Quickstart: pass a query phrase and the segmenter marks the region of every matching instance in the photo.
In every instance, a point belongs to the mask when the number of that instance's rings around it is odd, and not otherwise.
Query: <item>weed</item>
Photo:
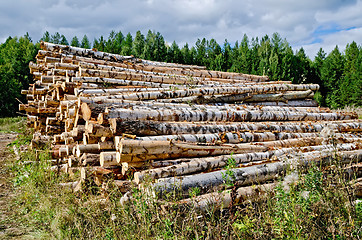
[[[196,187],[194,187],[189,190],[189,194],[190,198],[193,198],[199,195],[200,195],[201,191],[200,188]]]
[[[20,133],[24,132],[25,128],[25,123],[24,125],[26,118],[24,117],[18,117],[14,118],[0,118],[0,133]]]
[[[176,190],[169,195],[166,203],[152,194],[146,194],[138,188],[132,190],[132,197],[129,204],[121,204],[119,200],[123,195],[116,186],[110,184],[106,191],[101,191],[92,185],[85,185],[83,191],[75,193],[71,190],[60,186],[58,183],[76,181],[78,176],[73,177],[66,174],[58,174],[51,171],[49,162],[50,156],[46,150],[38,153],[29,150],[21,155],[20,161],[13,162],[11,169],[13,176],[13,182],[16,187],[16,200],[13,204],[14,216],[19,223],[30,227],[31,233],[44,239],[284,239],[314,239],[319,238],[328,239],[351,239],[360,237],[362,224],[362,204],[354,199],[350,185],[346,181],[338,159],[332,159],[329,165],[322,167],[317,165],[298,170],[279,180],[277,187],[264,198],[251,202],[243,202],[242,206],[235,207],[235,213],[232,218],[229,209],[218,211],[200,212],[193,206],[181,206],[177,204],[182,193]],[[235,158],[231,155],[225,168],[224,181],[232,187],[235,177],[233,170],[236,166]],[[198,188],[193,188],[189,193],[190,197],[195,197],[200,193]],[[22,161],[36,160],[36,164],[28,165],[21,164]],[[15,144],[21,144],[28,141],[18,140]]]
[[[228,158],[226,167],[225,168],[225,172],[222,172],[222,177],[225,183],[226,187],[230,187],[234,186],[234,182],[236,178],[235,176],[235,172],[233,170],[236,166],[236,161],[233,157],[232,158],[233,154],[232,152],[230,158]]]

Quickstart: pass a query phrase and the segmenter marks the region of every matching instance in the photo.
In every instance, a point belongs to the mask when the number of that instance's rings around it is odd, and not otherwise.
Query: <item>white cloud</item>
[[[57,31],[67,36],[69,41],[75,35],[81,37],[86,33],[91,40],[102,35],[108,37],[111,30],[121,31],[125,34],[130,32],[134,35],[137,30],[141,30],[143,34],[147,34],[148,29],[159,31],[168,43],[174,40],[181,44],[187,42],[192,46],[198,38],[215,38],[221,45],[225,39],[232,43],[241,39],[245,32],[249,37],[259,37],[276,32],[288,40],[295,49],[303,46],[312,58],[319,48],[323,47],[327,53],[337,44],[343,47],[354,39],[358,44],[362,43],[361,33],[362,29],[362,0],[306,0],[302,1],[282,0],[262,0],[258,1],[248,0],[158,0],[125,1],[113,0],[55,0],[51,1],[39,0],[15,0],[13,1],[5,1],[0,9],[0,41],[4,41],[9,36],[20,36],[27,32],[37,41],[47,29],[51,34]],[[322,32],[323,28],[329,30]]]

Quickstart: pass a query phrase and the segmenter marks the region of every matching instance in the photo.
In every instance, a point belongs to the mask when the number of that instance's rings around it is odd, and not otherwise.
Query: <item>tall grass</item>
[[[16,133],[20,133],[24,132],[25,128],[25,123],[24,125],[26,118],[24,117],[19,117],[11,118],[7,117],[9,118],[0,118],[0,133],[12,133],[12,132]]]
[[[300,168],[294,172],[290,172],[287,176],[281,176],[277,188],[257,201],[245,201],[242,205],[222,210],[210,209],[204,213],[191,206],[181,206],[176,204],[178,193],[168,195],[167,204],[163,200],[152,197],[137,189],[133,189],[130,204],[123,205],[119,202],[122,194],[110,179],[102,189],[91,181],[83,183],[82,191],[76,193],[69,189],[58,184],[78,180],[79,175],[59,174],[50,170],[49,161],[50,157],[47,151],[36,152],[31,149],[21,154],[21,159],[9,158],[16,194],[15,200],[12,204],[13,216],[20,224],[26,226],[29,231],[28,235],[40,239],[280,239],[359,239],[362,234],[362,204],[355,201],[352,186],[346,178],[337,159],[333,159],[328,166],[313,166],[306,168]],[[21,137],[13,143],[17,145],[27,143],[31,135]],[[24,165],[23,161],[36,161],[36,163]],[[191,195],[196,196],[199,192],[195,189]]]

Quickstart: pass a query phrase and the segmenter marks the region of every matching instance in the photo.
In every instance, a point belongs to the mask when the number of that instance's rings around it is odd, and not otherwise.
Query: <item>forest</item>
[[[277,33],[270,36],[266,35],[261,38],[250,38],[245,34],[241,40],[231,44],[226,40],[221,44],[214,39],[198,39],[193,46],[187,43],[181,47],[174,41],[170,43],[166,42],[161,33],[149,30],[145,36],[139,30],[134,37],[129,32],[126,36],[122,32],[111,31],[108,38],[101,36],[90,41],[86,34],[81,39],[76,36],[69,40],[63,35],[57,32],[53,34],[45,32],[40,40],[36,42],[32,40],[28,33],[20,37],[8,37],[6,41],[0,45],[0,117],[13,116],[18,115],[18,103],[27,101],[20,93],[22,89],[27,89],[32,82],[32,77],[29,71],[28,65],[30,61],[35,61],[35,57],[39,47],[39,42],[43,41],[85,48],[92,48],[101,51],[125,55],[132,55],[143,59],[205,66],[211,70],[238,72],[259,75],[267,75],[272,80],[292,81],[292,83],[316,83],[320,85],[320,90],[315,94],[315,98],[321,106],[327,106],[333,108],[342,108],[346,106],[362,106],[362,46],[353,41],[345,46],[345,51],[341,51],[337,45],[329,54],[321,48],[312,61],[306,54],[303,48],[294,51],[290,44]]]

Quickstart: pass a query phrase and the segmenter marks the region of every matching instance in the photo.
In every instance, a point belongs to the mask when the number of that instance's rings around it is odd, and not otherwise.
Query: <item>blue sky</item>
[[[312,59],[321,46],[328,54],[337,44],[342,51],[346,44],[355,41],[362,46],[362,0],[300,0],[296,1],[292,0],[153,0],[126,1],[120,0],[15,0],[12,1],[4,1],[0,9],[0,42],[4,42],[8,36],[20,36],[28,32],[36,42],[46,30],[52,33],[59,32],[65,35],[69,40],[76,35],[80,38],[86,33],[91,40],[102,35],[107,37],[111,30],[121,31],[126,35],[129,31],[134,36],[135,32],[140,29],[145,35],[149,29],[159,31],[164,37],[166,41],[171,43],[174,39],[181,46],[187,42],[193,46],[198,38],[215,38],[221,45],[225,39],[232,43],[241,39],[245,33],[250,37],[260,37],[277,32],[291,44],[295,50],[303,47]]]

